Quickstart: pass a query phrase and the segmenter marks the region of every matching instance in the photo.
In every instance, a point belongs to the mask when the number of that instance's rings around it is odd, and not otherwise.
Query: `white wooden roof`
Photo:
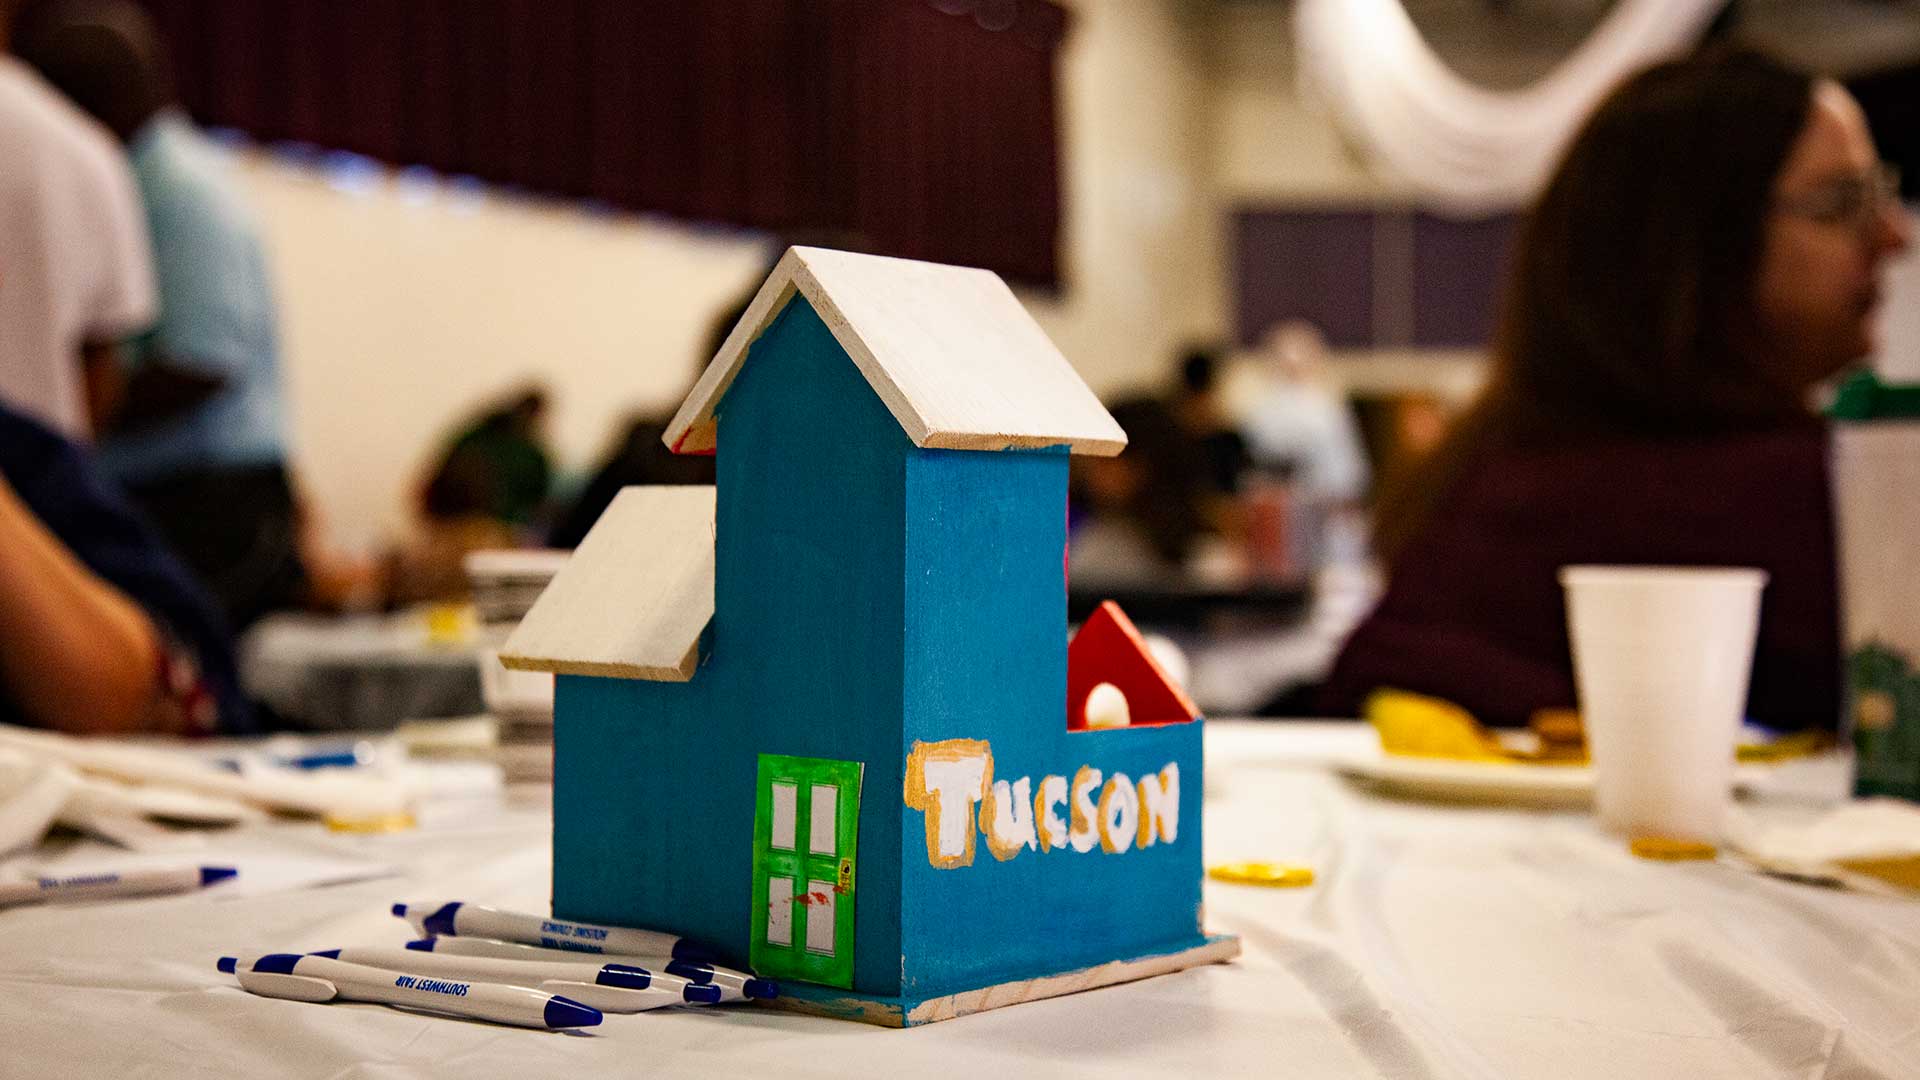
[[[623,488],[515,630],[501,651],[501,663],[510,669],[668,681],[690,681],[698,661],[698,641],[714,612],[715,488],[711,486],[650,486]]]
[[[805,296],[917,447],[983,450],[1068,445],[1073,452],[1111,457],[1125,447],[1126,435],[1001,279],[990,271],[816,248],[793,247],[781,259],[669,425],[663,440],[679,453],[712,450],[716,439],[714,409],[736,376],[750,347],[796,292]]]

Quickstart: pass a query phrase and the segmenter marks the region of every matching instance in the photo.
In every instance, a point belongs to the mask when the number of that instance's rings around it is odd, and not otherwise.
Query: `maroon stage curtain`
[[[987,267],[1025,284],[1056,285],[1060,202],[1056,117],[1056,60],[1068,16],[1053,0],[145,0],[171,42],[182,101],[204,123],[235,128],[264,141],[296,141],[477,178],[512,189],[840,242],[875,252]]]

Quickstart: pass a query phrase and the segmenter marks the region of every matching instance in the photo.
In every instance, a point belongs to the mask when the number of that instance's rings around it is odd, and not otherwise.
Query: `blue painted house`
[[[1065,552],[1068,453],[1117,454],[1126,437],[1003,283],[986,271],[796,247],[784,256],[678,413],[666,436],[677,451],[717,453],[717,488],[631,488],[621,494],[505,647],[508,667],[556,672],[553,908],[556,916],[679,932],[783,982],[786,1004],[891,1025],[915,1023],[1230,957],[1238,942],[1203,934],[1201,905],[1201,722],[1190,709],[1107,730],[1068,730]]]

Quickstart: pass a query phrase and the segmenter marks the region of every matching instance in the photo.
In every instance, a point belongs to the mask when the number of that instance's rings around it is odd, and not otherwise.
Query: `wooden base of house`
[[[1035,978],[1015,980],[931,998],[865,995],[839,988],[782,982],[780,997],[761,1004],[791,1011],[897,1028],[917,1026],[1016,1004],[1045,999],[1165,974],[1205,964],[1230,961],[1241,953],[1240,939],[1232,934],[1199,937],[1196,944]]]

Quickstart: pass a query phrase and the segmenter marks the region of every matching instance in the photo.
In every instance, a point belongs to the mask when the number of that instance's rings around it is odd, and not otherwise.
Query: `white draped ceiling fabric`
[[[1469,213],[1509,208],[1526,202],[1544,181],[1568,138],[1600,97],[1628,72],[1695,42],[1727,0],[1619,0],[1586,41],[1550,74],[1526,88],[1502,93],[1477,86],[1454,74],[1426,43],[1399,0],[1300,0],[1295,15],[1302,74],[1329,100],[1344,126],[1372,155],[1437,207]]]

